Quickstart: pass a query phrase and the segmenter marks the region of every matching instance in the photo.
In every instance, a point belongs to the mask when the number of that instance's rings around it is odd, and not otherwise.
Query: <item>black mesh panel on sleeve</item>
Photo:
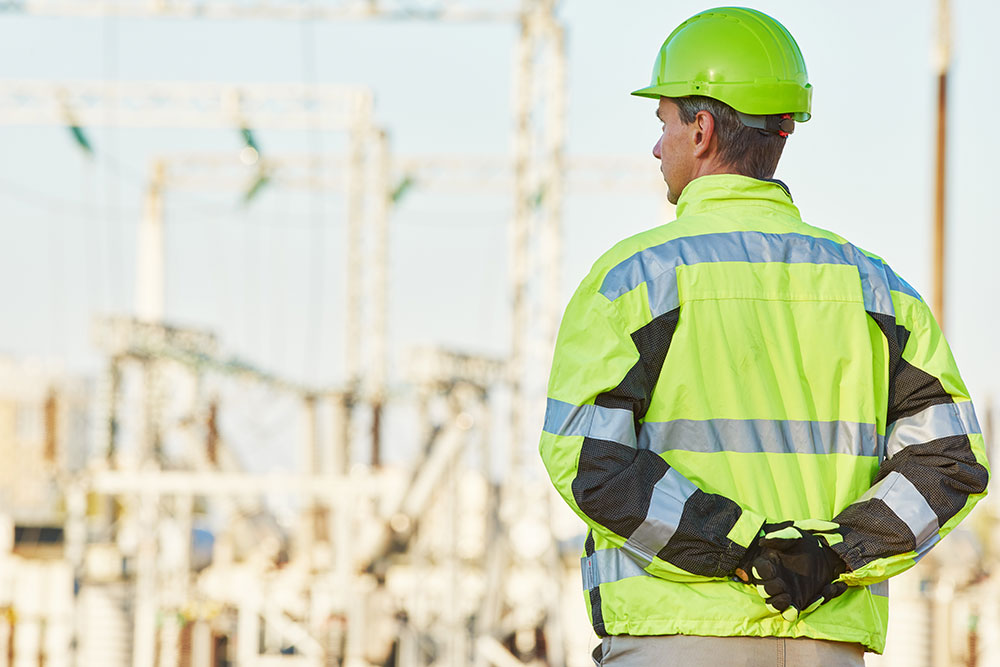
[[[853,571],[877,559],[909,552],[915,549],[915,537],[905,522],[901,519],[880,499],[871,499],[866,501],[850,505],[834,519],[840,524],[844,540],[832,547]]]
[[[596,397],[595,403],[603,407],[628,409],[633,411],[637,433],[640,419],[644,417],[649,408],[651,396],[657,382],[679,318],[679,309],[674,309],[654,319],[630,335],[639,354],[639,360],[629,371],[617,387]]]
[[[626,539],[645,519],[651,500],[654,485],[665,474],[669,466],[661,457],[647,450],[639,450],[614,442],[589,438],[585,438],[581,451],[577,474],[572,485],[575,500],[582,511],[592,519]]]
[[[930,442],[906,446],[881,467],[874,481],[879,481],[893,471],[900,472],[917,488],[938,517],[939,525],[943,525],[963,508],[970,494],[981,493],[986,487],[988,476],[987,469],[976,461],[967,434],[938,439]]]
[[[892,406],[894,401],[894,384],[893,379],[897,371],[902,355],[902,351],[909,337],[909,331],[900,325],[896,325],[895,317],[885,314],[866,311],[878,326],[887,341],[888,353],[888,406]]]
[[[893,316],[885,314],[866,311],[869,316],[874,320],[885,337],[888,344],[890,377],[895,373],[897,364],[901,358],[903,350],[909,337],[910,333],[905,327],[897,324]]]
[[[742,513],[742,509],[732,500],[719,495],[696,490],[686,502],[676,530],[667,543],[656,556],[695,574],[712,577],[726,577],[735,570],[746,549],[726,537]]]
[[[626,539],[644,520],[649,507],[655,483],[665,474],[669,466],[657,455],[647,450],[638,450],[614,442],[585,437],[581,450],[577,473],[572,485],[575,500],[582,511],[590,518]],[[632,410],[637,435],[641,419],[646,413],[679,317],[679,309],[674,309],[654,319],[630,335],[639,353],[639,359],[615,388],[596,396],[595,404],[604,407]]]
[[[887,424],[918,413],[930,406],[953,402],[953,398],[946,392],[938,379],[911,364],[901,357],[912,332],[895,322],[895,318],[889,315],[867,311],[868,315],[876,322],[886,339],[888,345],[889,381]]]
[[[953,398],[943,387],[939,379],[912,365],[906,359],[901,359],[894,383],[894,402],[889,405],[888,423],[916,414],[931,406],[955,402]]]
[[[963,434],[905,446],[890,459],[883,460],[872,483],[877,483],[893,472],[899,472],[915,487],[937,516],[940,526],[964,508],[970,494],[981,493],[985,488],[988,477],[986,469],[975,460],[968,435]],[[850,505],[834,519],[842,526],[844,542],[833,547],[852,569],[857,569],[875,560],[912,551],[916,547],[913,532],[882,500],[873,499]],[[954,399],[944,388],[939,379],[909,363],[902,355],[911,333],[889,316],[869,312],[870,316],[876,321],[888,341],[890,376],[887,424],[917,414],[932,406],[953,403]]]

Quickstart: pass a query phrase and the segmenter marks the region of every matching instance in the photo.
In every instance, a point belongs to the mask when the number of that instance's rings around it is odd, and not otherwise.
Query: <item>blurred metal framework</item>
[[[457,463],[470,448],[485,446],[486,396],[502,377],[503,363],[457,356],[443,351],[424,351],[412,377],[425,400],[440,402],[436,416],[423,409],[421,433],[426,454],[404,471],[352,465],[347,449],[353,398],[338,390],[317,391],[290,383],[240,362],[221,360],[211,335],[128,318],[103,319],[94,333],[113,363],[108,392],[108,449],[86,474],[67,481],[66,555],[78,573],[87,572],[89,535],[100,525],[116,525],[119,545],[125,532],[137,535],[134,547],[119,547],[132,563],[135,584],[131,665],[177,665],[180,615],[202,634],[219,624],[190,605],[224,605],[233,611],[238,665],[264,664],[255,639],[264,630],[293,642],[302,665],[320,665],[336,659],[349,664],[369,664],[365,657],[373,642],[365,622],[368,597],[385,599],[384,587],[362,572],[391,570],[393,554],[401,547],[417,548],[427,516],[456,501],[453,495]],[[293,396],[301,407],[306,430],[297,452],[302,468],[296,473],[248,473],[240,468],[235,452],[214,431],[216,399],[206,394],[211,375]],[[169,561],[157,555],[168,546],[158,525],[174,525],[176,535],[190,535],[195,501],[218,503],[225,518],[217,541],[227,545],[233,532],[265,506],[264,496],[294,497],[301,503],[300,524],[290,540],[292,577],[268,565],[273,557],[270,531],[239,560],[227,555],[231,549],[218,547],[209,568],[192,576],[190,555]],[[127,375],[143,396],[146,413],[132,436],[142,451],[135,459],[146,464],[125,464],[117,454]],[[184,468],[166,470],[156,464],[158,443],[172,434],[189,442]],[[175,395],[188,397],[184,420],[166,421],[161,396],[168,383]],[[422,633],[445,647],[462,624],[423,626]],[[334,646],[324,648],[330,619],[345,626]],[[482,561],[462,564],[468,575],[486,579]],[[91,509],[94,497],[115,500],[95,515]],[[464,664],[464,652],[450,651],[444,664]],[[288,600],[312,599],[307,611]],[[247,590],[243,576],[254,577],[253,590]],[[431,562],[429,571],[442,570],[442,564]],[[89,634],[77,626],[78,637]]]
[[[296,20],[367,20],[372,19],[446,21],[517,21],[526,3],[519,0],[310,0],[306,3],[295,0],[27,0],[2,0],[0,10],[31,13],[41,15],[78,16],[166,16],[190,18],[241,19],[246,18]]]
[[[382,159],[384,136],[372,125],[373,101],[370,89],[358,86],[319,84],[251,84],[237,85],[185,82],[64,82],[9,80],[0,82],[0,125],[64,125],[77,128],[106,126],[160,128],[284,129],[345,132],[348,136],[349,158],[347,179],[348,277],[347,347],[345,355],[349,385],[360,384],[361,313],[365,302],[361,293],[365,269],[384,271],[383,261],[363,262],[362,249],[366,227],[381,235],[385,234],[384,210],[378,197],[372,198],[373,225],[365,225],[365,198],[371,196],[365,185],[366,162]],[[138,239],[138,271],[136,277],[136,312],[141,319],[159,323],[164,317],[164,288],[163,169],[154,163]],[[374,279],[383,289],[374,296],[376,319],[369,330],[384,333],[384,300],[377,297],[384,292],[384,276]],[[374,182],[371,187],[384,192],[384,184]],[[385,170],[373,170],[376,177]],[[377,339],[384,347],[384,335]]]
[[[372,93],[358,87],[319,85],[0,81],[0,124],[87,126],[273,128],[348,132],[348,150],[333,170],[321,155],[263,158],[260,167],[299,187],[333,186],[347,190],[348,249],[347,382],[341,389],[309,389],[220,357],[213,338],[163,325],[163,207],[168,189],[222,185],[205,175],[217,171],[204,156],[154,161],[140,237],[137,317],[102,321],[96,334],[110,361],[102,392],[108,415],[100,429],[105,448],[95,470],[72,482],[67,498],[67,553],[79,573],[85,566],[88,537],[88,499],[96,495],[129,506],[140,536],[135,552],[137,601],[132,664],[142,667],[176,664],[179,627],[170,621],[156,627],[158,613],[177,608],[185,593],[217,598],[237,607],[238,664],[256,664],[261,619],[296,641],[307,665],[337,658],[344,664],[362,664],[363,600],[386,587],[362,572],[391,570],[400,545],[416,549],[415,570],[433,577],[439,564],[448,566],[447,603],[421,621],[419,596],[405,607],[414,615],[398,627],[398,664],[519,664],[531,654],[549,664],[565,665],[567,645],[558,610],[560,554],[548,527],[551,492],[526,448],[534,446],[545,403],[545,376],[560,303],[561,223],[564,191],[574,182],[608,191],[653,187],[654,180],[634,162],[597,157],[565,164],[565,38],[554,0],[333,0],[298,2],[203,0],[25,0],[0,3],[0,10],[45,15],[80,16],[108,15],[315,20],[513,21],[519,28],[515,51],[512,161],[462,156],[422,156],[392,161],[384,134],[372,126]],[[359,400],[369,405],[375,431],[384,397],[387,242],[391,187],[405,177],[434,190],[513,192],[510,238],[511,339],[509,359],[497,361],[432,350],[415,356],[424,363],[415,381],[420,409],[422,455],[401,484],[382,477],[376,443],[366,469],[350,465],[351,417]],[[184,573],[164,573],[155,556],[159,537],[151,529],[167,513],[189,534],[193,499],[208,495],[227,498],[230,516],[248,510],[247,499],[271,492],[292,494],[314,504],[306,516],[316,519],[295,538],[301,554],[324,542],[337,553],[300,558],[325,603],[304,617],[292,607],[267,607],[267,601],[206,576],[171,593],[165,593]],[[298,397],[306,414],[301,474],[256,476],[237,471],[233,455],[215,435],[215,405],[201,390],[206,374],[221,375]],[[484,545],[481,562],[463,561],[457,551],[458,465],[472,436],[481,449],[489,439],[493,395],[508,394],[506,460],[502,484],[491,492]],[[156,450],[166,428],[159,411],[171,367],[194,386],[190,411],[200,430],[202,457],[192,470],[163,471]],[[144,397],[139,460],[127,470],[117,469],[118,416],[125,378],[131,372]],[[444,495],[451,509],[450,545],[439,561],[428,555],[422,524]],[[457,571],[486,579],[471,635],[457,604],[468,595]],[[301,619],[319,615],[346,623],[340,645],[324,648]],[[513,596],[501,572],[533,573],[528,579],[544,583],[549,595]],[[540,542],[529,549],[512,535],[515,526],[528,526]],[[320,454],[318,408],[334,423]],[[425,656],[422,636],[434,637],[443,654]],[[362,356],[360,340],[373,330],[372,354]],[[487,450],[481,451],[482,479],[490,480]]]

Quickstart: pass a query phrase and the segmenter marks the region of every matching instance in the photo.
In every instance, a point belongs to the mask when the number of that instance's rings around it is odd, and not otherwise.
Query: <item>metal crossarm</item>
[[[144,127],[229,128],[240,125],[257,129],[346,130],[371,116],[372,96],[370,89],[359,86],[337,85],[313,85],[266,83],[240,85],[193,82],[110,82],[93,81],[62,82],[38,80],[0,80],[0,125],[44,125]]]

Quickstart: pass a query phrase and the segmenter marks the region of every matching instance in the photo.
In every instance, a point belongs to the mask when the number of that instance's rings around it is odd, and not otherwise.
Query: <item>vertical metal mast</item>
[[[544,383],[548,360],[546,355],[554,339],[559,295],[564,134],[564,95],[565,57],[562,27],[555,19],[555,0],[527,0],[522,9],[519,41],[516,48],[514,106],[514,209],[510,232],[511,255],[512,333],[510,376],[512,396],[510,473],[520,475],[525,441],[535,438],[544,404]]]
[[[554,2],[547,2],[544,17],[547,28],[547,62],[545,83],[546,125],[544,152],[544,182],[543,219],[540,241],[541,245],[540,268],[543,275],[541,326],[541,353],[543,365],[549,360],[545,356],[554,343],[560,310],[562,255],[562,213],[565,166],[566,71],[564,29],[555,16]]]
[[[388,296],[390,181],[391,166],[388,138],[384,130],[373,130],[372,151],[373,173],[370,186],[372,200],[371,213],[372,239],[369,262],[371,274],[370,297],[372,302],[370,319],[371,331],[367,332],[371,342],[370,357],[370,367],[367,374],[369,399],[371,404],[371,458],[374,465],[381,459],[381,425],[387,390],[388,346],[387,336]]]
[[[531,117],[532,77],[532,23],[526,11],[521,17],[520,33],[515,52],[514,145],[514,205],[510,231],[509,267],[511,283],[511,348],[510,359],[511,409],[510,432],[511,444],[508,475],[520,468],[520,438],[523,434],[521,409],[523,374],[525,362],[525,330],[528,320],[528,270],[530,243],[529,236],[531,208],[530,175],[532,147]]]
[[[347,207],[347,247],[346,274],[347,292],[345,357],[348,391],[356,392],[360,383],[360,377],[363,295],[362,272],[364,268],[363,244],[364,222],[364,196],[365,192],[364,175],[365,159],[364,144],[364,131],[356,125],[350,130],[349,141],[349,179]]]
[[[945,208],[946,204],[946,176],[947,90],[948,72],[950,65],[950,12],[948,0],[938,0],[938,38],[935,57],[938,73],[936,147],[935,192],[933,247],[933,285],[932,308],[941,329],[945,330],[946,248]]]
[[[946,325],[945,297],[946,289],[946,169],[947,147],[946,139],[947,125],[947,85],[950,62],[950,13],[948,0],[938,0],[938,36],[935,54],[938,78],[937,105],[934,229],[933,234],[933,284],[932,309],[942,331]],[[937,575],[930,605],[931,639],[930,664],[936,667],[949,664],[952,651],[951,636],[947,629],[947,623],[952,614],[955,591],[954,573],[948,574],[947,568],[941,568]]]
[[[135,301],[135,312],[140,319],[155,323],[161,323],[164,317],[165,285],[164,248],[163,193],[165,169],[163,162],[155,159],[152,166],[152,174],[146,197],[144,213],[138,234]]]

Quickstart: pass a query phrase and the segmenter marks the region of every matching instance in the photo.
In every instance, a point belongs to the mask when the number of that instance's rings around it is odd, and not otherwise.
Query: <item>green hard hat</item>
[[[744,114],[755,115],[791,114],[796,122],[810,119],[812,87],[809,83],[804,59],[792,35],[777,20],[757,10],[734,7],[723,7],[704,11],[686,20],[669,35],[661,47],[654,66],[650,86],[634,91],[633,95],[653,98],[698,95],[717,99]]]

